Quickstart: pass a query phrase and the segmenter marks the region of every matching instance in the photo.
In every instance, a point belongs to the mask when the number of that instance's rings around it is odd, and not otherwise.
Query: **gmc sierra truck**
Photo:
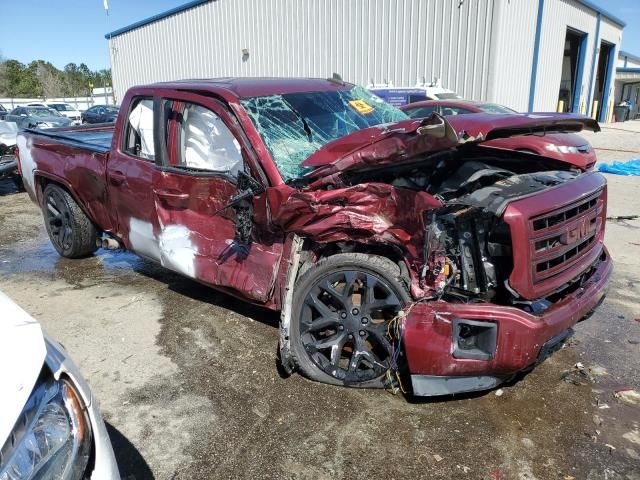
[[[72,259],[91,255],[99,248],[124,248],[204,284],[281,313],[279,354],[283,367],[317,381],[354,387],[382,387],[400,382],[416,395],[429,396],[489,389],[533,367],[561,345],[576,323],[590,315],[603,299],[613,263],[603,243],[607,195],[605,177],[561,161],[532,154],[482,146],[481,142],[495,138],[600,129],[591,118],[570,114],[462,115],[445,119],[437,115],[415,120],[360,87],[335,79],[251,79],[183,80],[136,87],[126,92],[116,124],[22,131],[18,138],[19,165],[28,194],[41,207],[49,237],[58,254]]]

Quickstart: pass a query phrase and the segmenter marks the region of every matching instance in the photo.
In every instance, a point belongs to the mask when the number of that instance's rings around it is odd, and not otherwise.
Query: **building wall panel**
[[[553,111],[557,110],[562,71],[565,40],[567,27],[587,34],[587,44],[581,84],[580,107],[586,111],[592,66],[592,57],[594,45],[597,20],[597,14],[592,10],[573,0],[546,1],[542,22],[542,32],[536,84],[536,93],[534,103],[534,110],[543,111]],[[601,37],[603,29],[602,22],[600,31]]]
[[[363,84],[392,82],[393,86],[409,86],[439,78],[443,86],[456,91],[466,98],[499,102],[521,111],[528,109],[539,0],[213,0],[126,32],[109,39],[115,94],[121,98],[127,88],[136,84],[187,78],[207,78],[227,76],[297,76],[328,77],[337,71],[348,81]],[[588,37],[582,78],[580,104],[588,105],[593,49],[600,42],[595,37],[598,14],[577,0],[545,0],[535,89],[534,110],[543,111],[556,110],[561,77],[564,40],[568,27],[587,33]],[[619,46],[622,27],[602,16],[600,38]],[[242,49],[249,49],[249,58],[243,58]]]
[[[467,98],[486,100],[493,4],[496,0],[453,1],[447,0],[219,0],[209,2],[113,37],[109,40],[115,89],[120,97],[128,87],[136,84],[196,77],[243,76],[307,76],[326,77],[337,71],[346,80],[361,84],[391,82],[396,86],[414,86],[417,80],[424,81],[440,78],[443,86],[457,91]],[[242,59],[242,48],[249,49],[249,59]]]

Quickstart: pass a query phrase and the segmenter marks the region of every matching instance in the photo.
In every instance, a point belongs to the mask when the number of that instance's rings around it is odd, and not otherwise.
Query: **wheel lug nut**
[[[353,337],[352,333],[351,335],[350,333],[348,336],[349,339],[352,339]]]
[[[369,320],[368,319],[367,317],[362,317],[361,321],[363,325],[364,324],[367,324]]]
[[[360,330],[359,333],[360,336],[363,337],[367,334],[366,333],[364,330]]]
[[[343,325],[339,325],[338,328],[339,331],[343,331],[344,330],[344,326]]]
[[[352,310],[352,314],[354,315],[358,315],[359,312],[358,308],[353,308]]]
[[[342,319],[346,319],[347,317],[347,313],[345,312],[341,312],[340,316],[341,316]]]

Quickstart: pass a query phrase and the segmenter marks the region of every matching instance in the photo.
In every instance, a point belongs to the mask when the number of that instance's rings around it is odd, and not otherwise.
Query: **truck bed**
[[[57,143],[97,153],[108,153],[111,147],[114,128],[114,124],[97,124],[88,126],[84,125],[80,126],[46,129],[25,129],[25,131],[35,135],[47,137],[56,140]]]
[[[26,188],[33,199],[37,200],[37,177],[44,176],[64,186],[73,193],[77,200],[94,221],[109,231],[112,227],[112,217],[108,203],[107,172],[106,168],[111,149],[111,143],[114,132],[114,124],[95,124],[97,125],[67,127],[51,129],[26,129],[19,131],[17,139],[22,176]]]

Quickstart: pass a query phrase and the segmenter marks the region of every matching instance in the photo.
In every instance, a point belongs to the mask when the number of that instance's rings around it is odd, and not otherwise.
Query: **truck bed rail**
[[[29,133],[54,139],[60,143],[98,153],[108,153],[111,148],[114,126],[113,124],[100,124],[87,127],[83,126],[51,129],[36,129],[28,128],[23,130]]]

